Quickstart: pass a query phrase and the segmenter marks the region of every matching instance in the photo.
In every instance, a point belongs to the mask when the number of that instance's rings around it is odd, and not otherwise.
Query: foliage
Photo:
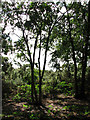
[[[13,0],[13,2],[3,2],[2,5],[2,11],[4,26],[2,30],[2,39],[3,37],[2,46],[2,51],[5,55],[6,54],[13,51],[16,52],[18,59],[19,57],[22,62],[28,62],[28,64],[26,65],[20,65],[18,69],[13,69],[12,64],[8,62],[8,58],[4,58],[4,59],[2,63],[3,76],[3,80],[13,85],[20,85],[24,93],[26,89],[23,88],[23,84],[28,84],[32,87],[30,89],[31,93],[30,93],[32,100],[32,102],[40,103],[41,105],[42,97],[42,93],[47,94],[56,94],[56,92],[62,92],[66,94],[72,94],[73,92],[77,93],[78,97],[80,94],[84,96],[85,90],[85,84],[84,84],[87,79],[86,77],[87,67],[87,62],[89,58],[89,48],[90,50],[89,43],[89,15],[89,4],[84,4],[73,2],[75,3],[66,4],[64,1],[63,3],[59,2],[55,4],[52,2],[46,2],[48,3],[42,2],[43,3],[37,2],[29,2],[31,1],[23,2],[16,2],[16,4]],[[47,53],[50,49],[52,52],[52,59],[51,57],[52,66],[57,69],[56,70],[55,72],[49,71],[45,71],[45,69],[47,58]],[[13,45],[12,46],[12,41],[10,36],[12,31],[16,36],[18,36],[18,40],[14,41]],[[42,69],[41,71],[41,55],[43,49],[44,51],[44,57]],[[15,33],[15,29],[17,29],[23,34],[19,35]],[[7,27],[9,25],[11,26],[11,30],[6,33]],[[18,99],[22,98],[21,97],[21,93],[17,95]],[[64,7],[65,11],[63,14],[61,11],[62,7],[63,9]],[[38,54],[37,61],[36,59],[36,50]],[[60,65],[60,61],[64,62],[62,66]],[[74,87],[75,84],[75,89]],[[42,91],[43,88],[43,93]]]
[[[2,13],[5,17],[4,18],[4,27],[2,31],[3,35],[5,31],[8,24],[12,27],[11,31],[15,34],[15,33],[14,29],[17,28],[22,32],[22,36],[16,35],[20,37],[19,38],[18,40],[14,42],[14,46],[13,47],[15,48],[14,51],[17,51],[17,58],[21,58],[20,59],[22,62],[25,61],[29,62],[31,70],[31,76],[32,84],[31,83],[32,90],[32,103],[34,100],[33,96],[35,92],[35,97],[36,101],[38,100],[37,97],[37,93],[35,89],[35,84],[34,71],[35,65],[39,70],[38,74],[39,78],[39,102],[41,102],[41,89],[42,81],[45,69],[46,63],[47,53],[53,41],[53,39],[52,35],[54,27],[59,22],[57,21],[61,18],[58,15],[59,12],[58,3],[56,8],[55,9],[55,4],[51,2],[52,3],[47,3],[41,2],[43,3],[36,2],[32,2],[28,1],[25,5],[25,2],[14,2],[8,3],[10,2],[4,2],[2,5]],[[43,69],[41,72],[41,50],[44,49],[45,49],[45,54],[43,64]],[[38,55],[38,60],[36,64],[35,62],[36,55],[35,57],[36,51],[37,48],[39,50]],[[31,40],[33,40],[34,44],[32,44]],[[32,53],[31,48],[33,48],[33,52]]]
[[[18,102],[19,101],[31,101],[31,95],[30,97],[31,91],[31,85],[25,84],[17,87],[17,92],[13,99],[14,100]]]
[[[84,85],[85,81],[85,76],[86,72],[87,62],[89,58],[89,53],[90,49],[89,40],[90,33],[89,26],[90,26],[89,24],[90,14],[89,16],[90,3],[82,5],[80,2],[79,4],[75,2],[72,4],[67,4],[64,2],[63,4],[66,10],[66,14],[64,16],[61,20],[61,25],[58,25],[56,29],[54,29],[58,31],[55,41],[56,39],[55,48],[54,46],[54,51],[52,53],[52,57],[51,61],[53,62],[53,68],[54,66],[57,70],[57,65],[60,66],[59,60],[64,62],[66,64],[68,71],[70,77],[70,64],[72,63],[74,67],[75,90],[75,95],[78,96],[78,94],[83,94],[80,96],[84,96],[85,94],[85,89]],[[80,82],[77,81],[79,80]],[[79,90],[80,89],[82,90]]]
[[[23,104],[13,111],[11,110],[15,108],[15,106],[9,110],[5,113],[7,115],[5,119],[7,119],[15,117],[15,120],[22,119],[29,119],[33,120],[37,119],[54,119],[56,120],[60,118],[61,120],[67,119],[71,119],[75,120],[80,119],[80,120],[87,119],[90,113],[89,104],[87,100],[89,100],[90,80],[90,67],[86,65],[90,57],[89,53],[90,49],[89,40],[90,35],[89,34],[89,11],[89,4],[84,4],[73,2],[75,3],[68,4],[59,2],[55,4],[53,2],[49,2],[45,3],[25,1],[23,2],[12,2],[3,2],[2,8],[2,12],[4,27],[2,30],[2,54],[6,55],[11,52],[16,52],[17,56],[24,64],[17,63],[17,61],[13,61],[18,65],[18,69],[12,67],[14,66],[9,61],[8,57],[2,57],[2,90],[3,96],[2,96],[4,104],[8,104],[2,108],[9,105],[14,106],[12,105],[21,103]],[[11,31],[15,33],[15,28],[22,32],[21,36],[17,34],[18,38],[13,44],[10,35],[10,31],[6,32],[7,27],[9,24],[11,27]],[[81,89],[85,92],[87,99],[83,100],[77,100],[73,97],[77,89],[73,86],[77,83],[78,85],[78,95],[83,95]],[[47,59],[47,52],[51,50],[52,59],[51,60],[53,70],[45,70],[46,63]],[[43,68],[41,71],[41,55],[43,49],[45,53],[44,55]],[[36,61],[36,51],[38,51],[38,56]],[[66,12],[62,13],[62,8],[64,8]],[[10,100],[6,103],[8,96]],[[82,87],[84,82],[85,90]],[[59,62],[62,61],[63,65]],[[13,102],[10,105],[10,101]]]

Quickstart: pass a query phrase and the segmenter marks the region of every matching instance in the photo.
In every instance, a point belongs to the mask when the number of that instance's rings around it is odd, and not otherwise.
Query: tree
[[[88,13],[89,9],[89,4],[87,8],[87,9],[83,6],[82,6],[80,2],[77,8],[79,10],[79,14],[76,10],[76,8],[73,9],[75,10],[77,15],[76,18],[77,16],[77,20],[76,24],[78,28],[79,27],[81,23],[80,20],[82,20],[83,26],[80,32],[78,33],[80,34],[76,33],[79,35],[80,38],[82,36],[83,39],[81,39],[81,43],[82,49],[75,49],[74,46],[75,43],[73,41],[75,40],[71,41],[72,37],[71,34],[71,30],[72,31],[70,27],[71,26],[70,17],[68,16],[70,16],[67,12],[68,17],[67,20],[68,18],[69,28],[69,35],[71,39],[70,39],[72,47],[73,57],[73,59],[75,67],[75,73],[77,76],[77,70],[76,61],[76,59],[75,61],[76,58],[78,63],[78,59],[79,58],[75,57],[75,51],[77,51],[76,55],[77,54],[78,57],[78,52],[81,52],[82,56],[80,59],[81,62],[82,60],[82,77],[81,86],[81,90],[79,94],[78,91],[79,93],[78,88],[77,86],[76,88],[77,90],[76,99],[77,97],[82,98],[86,97],[85,96],[85,75],[87,63],[87,60],[88,50],[87,50],[88,48],[89,34],[86,34],[89,33],[89,28],[88,30],[89,24],[87,23],[89,23],[87,18],[89,18],[90,20],[89,15],[89,11]],[[88,14],[88,16],[89,17],[85,18],[86,14],[85,13],[85,9]],[[86,30],[87,28],[87,31],[85,34],[84,30]],[[76,87],[77,85],[78,83],[76,79]],[[77,36],[77,39],[79,42],[78,38]],[[81,10],[80,8],[81,5]],[[66,8],[67,10],[67,7]]]
[[[84,86],[85,84],[85,74],[86,64],[89,57],[89,49],[90,51],[89,43],[89,39],[88,39],[90,34],[89,33],[89,29],[86,28],[89,27],[88,21],[89,17],[88,11],[89,7],[88,8],[87,4],[83,5],[80,4],[82,3],[78,3],[74,2],[72,5],[72,3],[67,5],[68,4],[64,3],[64,7],[65,7],[67,12],[66,13],[62,20],[59,22],[62,23],[62,26],[58,26],[58,28],[57,28],[59,32],[57,39],[58,39],[57,43],[55,47],[57,49],[53,52],[53,56],[56,57],[57,57],[68,63],[68,62],[72,62],[72,59],[74,64],[74,68],[75,74],[74,73],[75,84],[75,97],[78,98],[82,97],[82,99],[85,95],[84,96],[85,90]],[[78,74],[78,67],[80,63],[81,65],[82,77],[81,86],[78,86],[78,77],[77,72]],[[79,88],[81,89],[79,92]],[[88,29],[88,33],[87,31]],[[85,31],[87,32],[84,32]]]
[[[85,80],[86,70],[88,58],[87,58],[89,54],[88,53],[90,49],[90,45],[89,41],[90,37],[90,0],[88,3],[88,16],[86,21],[85,17],[85,13],[83,13],[83,16],[86,23],[86,28],[85,26],[86,32],[84,35],[85,35],[85,48],[83,52],[83,56],[82,65],[82,78],[81,91],[81,96],[84,97],[85,97]]]
[[[69,40],[71,44],[72,49],[71,47],[72,51],[72,57],[74,62],[75,74],[74,76],[75,80],[75,97],[79,96],[78,95],[78,88],[77,75],[77,66],[75,54],[75,48],[73,39],[71,33],[72,30],[70,29],[72,29],[71,26],[70,20],[70,16],[68,12],[67,10],[67,15],[68,27],[69,28],[68,32]],[[67,9],[67,7],[65,3],[65,5],[66,11]]]
[[[42,100],[41,102],[42,91],[41,89],[43,76],[44,74],[46,63],[47,53],[49,49],[50,45],[53,41],[53,37],[52,36],[54,27],[56,26],[58,22],[62,17],[64,15],[58,15],[60,7],[59,9],[58,4],[56,5],[53,3],[46,3],[42,2],[42,3],[35,2],[35,3],[29,1],[27,2],[20,2],[15,3],[13,1],[12,3],[4,2],[2,7],[3,9],[3,13],[5,17],[4,20],[4,25],[3,32],[4,34],[7,24],[8,24],[12,27],[12,31],[16,34],[15,32],[15,28],[18,28],[21,32],[21,36],[17,35],[19,37],[18,41],[15,42],[14,49],[18,51],[17,56],[23,61],[27,61],[30,63],[31,73],[31,92],[32,102],[38,103],[41,104]],[[38,98],[37,93],[35,87],[34,71],[35,65],[39,70],[39,101]],[[43,48],[45,51],[44,61],[43,65],[43,69],[41,71],[41,54]],[[35,59],[36,57],[36,50],[38,50],[38,60],[37,63]],[[32,41],[33,39],[33,44],[31,43]],[[31,50],[33,47],[33,51]]]

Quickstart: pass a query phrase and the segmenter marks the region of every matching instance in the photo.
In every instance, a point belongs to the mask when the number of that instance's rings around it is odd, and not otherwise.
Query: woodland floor
[[[78,100],[71,96],[66,96],[63,94],[59,94],[54,97],[56,98],[47,97],[49,98],[44,98],[43,101],[43,105],[39,107],[27,104],[29,103],[27,102],[17,102],[13,101],[13,95],[10,96],[8,100],[3,99],[3,108],[2,112],[4,116],[3,115],[2,120],[90,120],[90,101],[88,100]]]

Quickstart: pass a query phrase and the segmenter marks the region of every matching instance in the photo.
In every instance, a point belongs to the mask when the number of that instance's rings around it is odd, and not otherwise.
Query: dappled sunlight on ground
[[[43,99],[43,105],[39,106],[36,106],[30,105],[26,102],[17,102],[17,103],[11,99],[13,98],[11,96],[10,99],[5,101],[3,99],[3,112],[4,116],[2,120],[6,120],[7,118],[12,119],[19,120],[23,119],[21,120],[40,120],[38,119],[43,120],[72,120],[70,119],[77,120],[89,120],[90,118],[90,103],[85,100],[78,100],[71,96],[66,96],[63,94],[58,94],[58,95],[51,99],[50,97],[45,99]]]

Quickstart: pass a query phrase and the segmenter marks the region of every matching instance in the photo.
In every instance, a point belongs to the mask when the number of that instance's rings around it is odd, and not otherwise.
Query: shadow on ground
[[[66,96],[62,94],[60,95],[58,95],[51,99],[52,98],[47,98],[43,100],[43,105],[39,106],[34,106],[27,103],[29,102],[19,102],[17,103],[10,98],[9,100],[3,100],[3,111],[2,109],[3,115],[2,120],[90,120],[90,104],[89,102],[85,100],[81,101],[82,100],[77,100],[71,96]]]

